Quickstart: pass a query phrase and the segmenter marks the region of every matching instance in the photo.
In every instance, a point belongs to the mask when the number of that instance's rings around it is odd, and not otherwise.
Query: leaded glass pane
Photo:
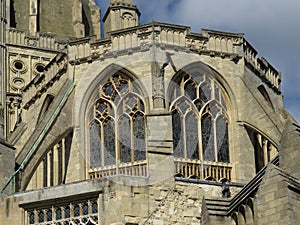
[[[201,110],[204,105],[204,103],[199,99],[197,99],[194,103],[194,104],[198,110],[199,112]]]
[[[225,101],[223,96],[221,96],[221,103],[224,108],[227,109]]]
[[[79,205],[75,205],[74,208],[74,217],[76,217],[80,216],[80,209]]]
[[[84,204],[82,208],[82,211],[83,215],[88,215],[89,214],[88,205],[89,204]]]
[[[211,99],[211,89],[208,85],[208,84],[205,83],[203,86],[202,84],[200,88],[199,86],[199,96],[202,101],[206,103],[207,102]]]
[[[187,153],[186,158],[191,159],[199,159],[198,140],[198,133],[197,118],[195,114],[196,113],[189,113],[186,117],[185,121],[186,133],[186,151]]]
[[[140,100],[140,105],[139,103],[140,111],[144,112],[145,109],[144,104],[142,100]]]
[[[220,99],[220,90],[218,86],[216,84],[215,86],[215,101],[216,99],[219,103]]]
[[[146,159],[146,154],[145,135],[145,123],[143,114],[139,113],[138,113],[134,119],[133,125],[134,133],[134,159],[135,161],[144,160]]]
[[[183,133],[181,117],[177,110],[174,110],[172,114],[172,122],[173,136],[173,140],[174,156],[183,158],[184,156],[183,137],[182,131]]]
[[[215,161],[214,141],[213,123],[210,115],[209,114],[205,114],[202,119],[201,121],[202,139],[202,146],[203,156],[203,160],[208,161]]]
[[[65,218],[70,218],[70,208],[68,205],[65,209]]]
[[[108,97],[111,97],[114,91],[114,88],[111,82],[110,82],[106,84],[103,89],[104,90],[104,94]]]
[[[120,80],[119,88],[119,92],[121,95],[122,96],[126,93],[128,92],[129,88],[128,82],[124,80],[122,80],[121,82]]]
[[[93,215],[94,213],[98,213],[98,206],[97,202],[93,202],[92,205],[92,211]]]
[[[225,117],[223,116],[219,116],[216,122],[217,146],[218,156],[218,161],[221,162],[229,163],[229,153],[228,134],[228,128]]]
[[[51,209],[47,211],[47,221],[52,221],[52,210]]]
[[[199,72],[193,72],[192,76],[194,81],[198,84],[200,84],[203,80],[204,76]]]
[[[189,108],[189,104],[185,101],[181,101],[178,105],[178,106],[182,113],[184,115]]]
[[[216,118],[218,114],[220,112],[220,108],[219,104],[218,106],[216,102],[212,102],[209,104],[211,115],[212,113],[213,118]]]
[[[185,95],[186,97],[192,99],[190,100],[194,100],[196,97],[196,86],[194,82],[190,81],[189,82],[185,84]]]
[[[56,212],[56,220],[58,220],[62,219],[62,212],[60,208],[57,208],[55,214]]]
[[[44,213],[45,212],[41,211],[38,213],[38,217],[39,223],[44,222]]]
[[[94,122],[92,122],[92,124],[90,128],[90,167],[100,167],[101,165],[101,132],[100,125]]]
[[[29,224],[34,224],[35,222],[34,212],[30,212],[29,215]]]
[[[130,119],[125,115],[124,115],[120,118],[119,123],[119,127],[120,151],[120,161],[125,163],[130,162],[131,162],[131,130]]]
[[[104,132],[104,145],[105,149],[104,154],[104,160],[105,166],[107,165],[111,165],[115,164],[115,136],[114,121],[111,119],[110,119],[104,124],[103,128]]]
[[[119,94],[117,93],[116,93],[113,100],[114,104],[117,106],[121,98]]]

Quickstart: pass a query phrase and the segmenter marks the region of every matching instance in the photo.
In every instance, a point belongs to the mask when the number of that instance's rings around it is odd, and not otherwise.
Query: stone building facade
[[[176,224],[220,224],[237,225],[298,224],[300,208],[300,171],[298,165],[300,138],[300,127],[284,108],[280,84],[282,76],[266,59],[258,57],[258,53],[242,34],[202,29],[201,33],[191,33],[190,27],[156,22],[140,25],[140,12],[131,0],[112,0],[103,17],[104,34],[101,33],[100,10],[94,0],[13,0],[1,0],[1,35],[0,39],[1,79],[1,121],[0,172],[1,191],[0,208],[0,224],[90,224],[153,224],[157,225]]]

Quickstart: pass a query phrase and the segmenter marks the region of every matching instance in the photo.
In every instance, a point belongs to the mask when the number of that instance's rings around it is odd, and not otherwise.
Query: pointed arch
[[[110,67],[109,76],[104,74],[98,78],[99,82],[92,85],[93,92],[90,93],[90,98],[87,102],[84,110],[87,112],[85,118],[86,124],[90,124],[90,128],[87,134],[87,148],[90,155],[90,160],[89,167],[91,172],[98,171],[100,177],[102,176],[113,175],[118,173],[130,175],[135,175],[133,165],[146,162],[146,130],[145,117],[147,108],[146,104],[147,100],[143,97],[145,92],[143,88],[139,85],[139,81],[134,78],[136,77],[124,68],[117,70],[115,65]],[[93,148],[97,148],[96,152]],[[93,141],[90,140],[96,137]]]
[[[176,166],[183,165],[184,160],[188,165],[191,164],[193,172],[199,171],[203,178],[210,176],[214,179],[218,180],[224,178],[230,180],[230,176],[225,175],[225,169],[221,171],[219,168],[209,164],[220,165],[216,163],[230,163],[229,144],[229,134],[228,129],[229,119],[228,112],[231,107],[230,99],[226,89],[223,84],[227,85],[226,82],[220,82],[223,78],[212,69],[201,62],[196,62],[185,67],[175,74],[167,89],[167,100],[169,100],[169,108],[172,113],[173,129],[173,144],[175,160]]]

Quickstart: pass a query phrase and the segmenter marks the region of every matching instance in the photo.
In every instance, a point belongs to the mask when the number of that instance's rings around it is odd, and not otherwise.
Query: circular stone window
[[[13,61],[12,65],[12,69],[16,72],[25,72],[25,70],[26,68],[24,63],[20,60],[17,60]]]
[[[45,68],[46,67],[42,64],[36,64],[35,69],[36,72],[39,73],[43,73]]]
[[[13,89],[17,90],[21,89],[25,86],[25,82],[24,79],[16,77],[12,79],[12,85]]]

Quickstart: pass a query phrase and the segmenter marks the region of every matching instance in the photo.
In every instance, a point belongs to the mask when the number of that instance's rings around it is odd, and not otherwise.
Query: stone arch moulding
[[[84,140],[77,144],[81,153],[84,157],[88,158],[87,152],[88,142],[88,137],[87,126],[89,122],[88,120],[88,116],[90,109],[94,103],[93,101],[99,93],[99,86],[115,74],[119,73],[128,78],[135,84],[134,87],[142,94],[140,94],[145,104],[145,114],[147,114],[149,109],[149,99],[144,85],[133,72],[119,65],[113,63],[108,66],[95,75],[94,77],[87,82],[86,80],[78,83],[77,90],[77,94],[75,92],[75,98],[77,99],[75,103],[73,112],[74,118],[74,127],[75,125],[74,133],[74,137],[78,140]],[[78,99],[76,95],[78,94]]]
[[[219,181],[221,179],[231,180],[233,158],[230,156],[229,137],[234,133],[229,130],[229,125],[235,121],[233,114],[237,110],[229,110],[233,107],[231,102],[229,85],[221,75],[202,62],[196,62],[183,67],[180,71],[175,74],[168,86],[167,95],[168,108],[172,115],[173,144],[175,161],[175,165],[177,172],[186,171],[182,162],[194,163],[194,169],[190,172],[181,175],[185,177],[194,176],[200,176],[200,179],[211,179]],[[212,178],[212,170],[218,169],[220,176],[216,175]]]
[[[229,84],[224,77],[224,76],[208,65],[200,61],[199,61],[187,65],[177,71],[172,78],[167,88],[166,89],[166,101],[167,103],[171,103],[171,97],[173,88],[174,90],[174,85],[183,74],[187,73],[187,74],[195,72],[202,74],[205,74],[213,77],[219,84],[224,90],[226,99],[226,104],[229,109],[232,113],[234,113],[234,118],[238,118],[238,110],[236,100],[234,93]],[[167,108],[171,105],[167,104]],[[231,109],[236,109],[234,110],[230,110]]]

